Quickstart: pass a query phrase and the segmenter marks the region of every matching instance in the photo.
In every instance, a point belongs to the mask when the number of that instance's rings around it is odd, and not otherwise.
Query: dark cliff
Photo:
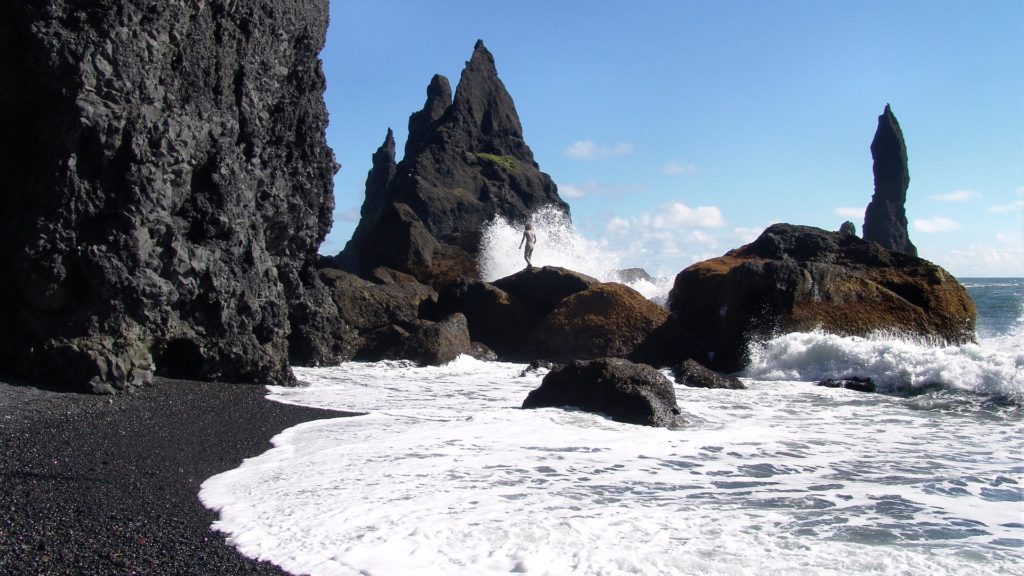
[[[866,209],[863,227],[863,239],[876,242],[888,249],[916,256],[918,251],[909,239],[907,219],[905,209],[906,196],[909,185],[909,176],[907,154],[902,130],[888,103],[878,119],[878,126],[870,147],[873,159],[874,191],[871,201]]]
[[[568,210],[551,178],[541,171],[523,137],[521,124],[511,97],[499,78],[492,55],[479,40],[463,71],[453,99],[448,79],[435,75],[429,84],[424,109],[411,115],[404,159],[395,164],[395,144],[390,131],[374,158],[373,167],[368,176],[360,223],[337,261],[345,268],[361,275],[380,265],[416,276],[422,282],[441,284],[459,277],[476,277],[474,258],[479,244],[481,227],[496,215],[523,223],[534,210],[549,204]]]
[[[0,256],[0,370],[31,380],[55,382],[68,387],[108,391],[146,382],[154,372],[179,377],[274,383],[289,382],[288,350],[311,362],[332,356],[331,344],[320,344],[320,333],[340,332],[336,311],[314,271],[317,248],[331,226],[333,156],[325,141],[324,79],[318,56],[325,40],[328,1],[277,0],[258,2],[164,0],[24,0],[0,7],[0,67],[6,80],[0,86],[0,180],[4,234]]]

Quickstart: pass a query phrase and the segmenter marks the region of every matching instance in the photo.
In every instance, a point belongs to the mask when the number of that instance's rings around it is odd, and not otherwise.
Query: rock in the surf
[[[535,326],[529,340],[530,357],[560,362],[607,357],[625,358],[655,364],[669,363],[668,342],[654,343],[651,337],[663,335],[657,330],[669,320],[670,313],[667,309],[652,302],[628,286],[616,283],[599,283],[565,298]]]
[[[586,411],[604,414],[616,421],[634,424],[675,428],[684,424],[672,384],[660,371],[648,365],[633,363],[623,359],[604,358],[588,361],[577,361],[554,369],[545,376],[540,387],[530,392],[523,404],[523,408],[564,407],[575,407]]]
[[[756,241],[716,258],[694,264],[678,274],[669,297],[669,306],[682,328],[707,347],[711,355],[707,366],[730,373],[743,368],[749,343],[784,333],[820,329],[834,334],[864,336],[879,331],[931,338],[941,342],[957,344],[973,341],[976,316],[974,304],[964,287],[940,266],[902,252],[887,250],[876,243],[807,226],[777,224],[766,229]]]
[[[718,389],[746,389],[745,385],[736,377],[718,373],[705,367],[695,360],[689,359],[672,368],[672,372],[676,383],[691,387]]]
[[[868,377],[860,377],[854,376],[850,377],[837,379],[827,379],[817,382],[819,386],[834,388],[843,388],[861,392],[876,392],[876,386],[872,379]]]

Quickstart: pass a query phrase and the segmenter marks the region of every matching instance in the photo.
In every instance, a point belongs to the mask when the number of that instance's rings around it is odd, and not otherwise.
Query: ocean
[[[562,575],[757,574],[1024,574],[1024,279],[964,279],[978,309],[977,344],[942,346],[887,337],[843,338],[821,333],[786,334],[757,346],[750,366],[740,374],[748,390],[675,389],[688,425],[678,431],[620,424],[595,414],[561,409],[523,410],[518,407],[545,375],[524,365],[460,358],[445,367],[417,367],[405,362],[351,363],[335,367],[295,370],[304,387],[269,387],[274,401],[366,413],[361,416],[307,422],[275,436],[273,449],[205,482],[198,497],[220,515],[214,526],[245,555],[278,564],[290,573],[324,575],[479,575],[516,573]],[[819,387],[815,381],[852,375],[873,377],[880,393]]]

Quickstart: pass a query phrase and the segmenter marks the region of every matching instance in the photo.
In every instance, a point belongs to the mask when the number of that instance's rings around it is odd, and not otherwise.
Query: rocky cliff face
[[[288,381],[289,336],[299,360],[327,359],[336,353],[330,334],[342,331],[331,301],[312,268],[316,252],[331,224],[333,157],[325,142],[324,78],[318,58],[327,26],[327,0],[270,0],[254,3],[220,0],[25,0],[0,6],[0,67],[6,80],[0,85],[0,190],[4,236],[0,251],[0,370],[34,380],[106,392],[145,382],[154,372],[179,377],[279,383]],[[304,327],[293,332],[290,320]]]
[[[906,147],[900,126],[887,103],[883,114],[878,117],[878,126],[870,148],[873,160],[874,186],[874,193],[865,213],[863,229],[863,239],[876,242],[888,249],[916,256],[918,251],[909,239],[908,226],[905,209],[906,195],[909,184],[909,176]]]
[[[697,263],[679,273],[669,297],[669,308],[684,330],[704,346],[710,357],[698,359],[717,369],[733,371],[743,368],[749,343],[783,333],[821,329],[834,334],[866,336],[878,330],[927,337],[957,345],[973,340],[976,317],[975,305],[962,285],[950,274],[931,262],[848,235],[806,226],[776,224],[766,229],[756,241],[716,258]]]
[[[458,277],[476,277],[474,258],[483,224],[498,214],[511,221],[525,221],[534,210],[549,204],[568,211],[549,175],[542,173],[523,137],[521,125],[513,101],[498,76],[491,54],[480,40],[463,71],[454,98],[447,78],[437,75],[430,82],[424,107],[409,118],[409,134],[402,161],[395,164],[395,144],[391,131],[374,157],[373,167],[368,176],[360,223],[338,260],[344,268],[361,275],[380,265],[415,275],[421,281],[440,285]]]

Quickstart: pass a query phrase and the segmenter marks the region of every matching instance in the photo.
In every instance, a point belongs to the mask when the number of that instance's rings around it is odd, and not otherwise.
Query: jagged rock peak
[[[493,56],[484,45],[482,40],[477,40],[473,54],[462,72],[455,96],[454,105],[459,116],[470,123],[484,135],[499,134],[522,139],[522,127],[512,99],[498,76]]]
[[[906,195],[909,184],[909,176],[907,155],[903,133],[890,105],[886,104],[883,114],[878,117],[878,126],[870,148],[873,160],[874,186],[874,193],[865,213],[863,229],[863,238],[867,240],[877,242],[885,248],[917,256],[917,248],[910,242],[905,209]]]
[[[430,134],[434,131],[438,122],[452,105],[452,92],[449,81],[445,76],[437,74],[432,77],[427,89],[427,99],[422,110],[411,115],[409,121],[409,135],[406,143],[405,156],[412,157],[426,144]]]
[[[432,77],[423,109],[410,115],[405,157],[394,168],[388,156],[375,156],[374,167],[367,181],[367,194],[361,219],[352,237],[338,258],[339,265],[356,274],[365,274],[381,265],[415,276],[421,281],[438,285],[461,276],[476,277],[475,260],[484,226],[497,215],[511,222],[524,222],[541,207],[554,206],[567,212],[569,207],[560,198],[553,180],[540,169],[522,135],[522,129],[511,96],[498,78],[493,57],[479,41],[462,74],[453,99],[447,78],[437,75]],[[387,157],[388,161],[378,166],[379,159]],[[388,238],[387,246],[378,240]]]
[[[360,212],[362,217],[376,217],[385,203],[387,189],[397,170],[396,159],[396,145],[392,129],[389,127],[384,141],[372,157],[372,168],[368,173],[365,185],[365,200]]]

